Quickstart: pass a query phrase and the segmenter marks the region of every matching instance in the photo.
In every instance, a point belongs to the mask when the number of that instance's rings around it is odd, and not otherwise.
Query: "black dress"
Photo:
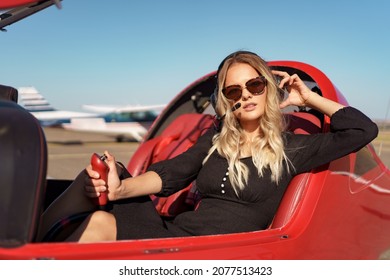
[[[237,196],[227,177],[228,167],[227,161],[216,152],[212,154],[206,163],[202,165],[203,160],[206,156],[211,146],[212,137],[216,132],[213,128],[199,138],[198,142],[186,152],[172,159],[156,163],[150,166],[148,170],[156,172],[161,178],[163,183],[162,191],[158,195],[167,196],[187,186],[196,179],[197,188],[203,197],[197,210],[181,213],[171,221],[164,221],[157,213],[149,197],[132,198],[114,202],[112,212],[117,220],[117,239],[153,238],[217,234],[242,232],[266,229],[271,222],[287,186],[294,175],[305,172],[360,149],[369,143],[377,136],[378,130],[377,125],[359,111],[351,107],[346,107],[336,112],[331,118],[331,132],[312,135],[296,135],[288,132],[284,133],[286,154],[293,166],[288,173],[285,165],[283,176],[278,185],[271,181],[270,171],[266,170],[263,177],[259,177],[251,157],[241,159],[249,167],[250,173],[247,187]]]

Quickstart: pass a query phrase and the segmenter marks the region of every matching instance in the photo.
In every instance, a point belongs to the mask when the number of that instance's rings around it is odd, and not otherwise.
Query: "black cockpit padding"
[[[18,99],[18,93],[17,89],[14,88],[9,86],[3,85],[0,84],[0,100],[7,100],[12,101],[16,103],[17,103]]]
[[[0,247],[16,247],[34,241],[43,207],[42,208],[46,185],[47,159],[47,145],[43,131],[37,119],[26,110],[14,102],[10,101],[5,101],[0,99]]]

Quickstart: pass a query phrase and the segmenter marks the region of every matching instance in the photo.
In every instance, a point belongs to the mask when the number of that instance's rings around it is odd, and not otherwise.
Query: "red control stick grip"
[[[109,168],[106,162],[104,161],[107,157],[104,155],[100,156],[96,153],[93,153],[91,157],[91,162],[92,168],[93,170],[98,172],[100,176],[100,179],[104,180],[107,184],[108,174]],[[93,200],[96,205],[103,206],[107,204],[107,192],[100,193],[100,196]]]

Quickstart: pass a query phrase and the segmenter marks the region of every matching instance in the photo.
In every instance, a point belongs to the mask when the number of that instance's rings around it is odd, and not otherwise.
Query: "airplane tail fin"
[[[19,99],[18,103],[27,110],[31,112],[37,112],[56,111],[56,109],[50,105],[50,103],[45,99],[43,95],[38,92],[36,88],[32,87],[20,87],[18,90],[19,95]]]

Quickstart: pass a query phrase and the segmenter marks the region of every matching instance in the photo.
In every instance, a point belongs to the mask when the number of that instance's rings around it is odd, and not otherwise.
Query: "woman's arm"
[[[320,112],[330,117],[336,112],[340,109],[346,107],[336,102],[329,99],[323,97],[316,93],[312,91],[310,91],[307,98],[304,103],[304,106],[307,106]]]
[[[85,180],[85,187],[84,187],[86,196],[92,198],[100,196],[102,192],[108,191],[108,197],[110,201],[139,196],[154,194],[160,192],[162,187],[162,182],[160,176],[156,173],[152,171],[145,172],[145,173],[138,176],[125,179],[121,181],[118,175],[117,166],[115,163],[115,158],[105,150],[105,154],[107,157],[106,162],[110,169],[108,176],[108,184],[99,178],[99,173],[91,169],[93,168],[89,165],[86,169],[87,176]]]
[[[307,171],[358,150],[365,146],[377,136],[378,132],[377,125],[361,112],[354,108],[348,107],[323,97],[310,90],[296,74],[290,76],[287,72],[273,71],[274,74],[283,77],[279,86],[282,88],[286,86],[289,93],[289,97],[280,104],[281,109],[289,105],[302,106],[307,106],[329,116],[331,121],[330,132],[313,135],[296,135],[290,139],[288,150],[290,160],[292,160],[298,173]]]
[[[121,185],[117,188],[115,192],[109,189],[109,195],[111,192],[110,200],[116,200],[126,198],[142,196],[146,195],[155,194],[161,191],[162,185],[162,181],[159,175],[152,171],[148,171],[138,176],[129,178],[121,181]]]
[[[215,133],[215,129],[211,128],[199,138],[197,142],[186,151],[179,155],[173,158],[155,163],[148,167],[148,171],[141,175],[120,181],[118,174],[122,172],[117,172],[117,168],[114,157],[106,151],[105,154],[107,157],[106,162],[110,168],[108,176],[108,184],[99,178],[98,172],[93,171],[91,166],[86,167],[86,171],[88,175],[85,184],[85,191],[87,196],[92,198],[100,196],[100,193],[108,190],[108,196],[109,200],[115,200],[146,195],[155,194],[163,196],[167,196],[176,192],[187,186],[195,179],[212,144],[212,138]]]
[[[307,87],[297,74],[290,76],[287,72],[277,71],[271,71],[276,75],[280,76],[283,78],[280,83],[279,87],[282,88],[286,86],[288,90],[289,94],[288,98],[281,103],[279,107],[284,108],[290,105],[303,106],[307,106],[320,112],[330,117],[336,112],[344,106],[336,102],[323,97],[312,91]]]
[[[344,156],[350,153],[355,152],[362,148],[376,138],[378,131],[377,125],[361,112],[353,107],[346,107],[333,114],[330,120],[330,132],[307,135],[289,135],[289,142],[287,150],[289,155],[289,158],[293,163],[298,173],[304,172]]]

